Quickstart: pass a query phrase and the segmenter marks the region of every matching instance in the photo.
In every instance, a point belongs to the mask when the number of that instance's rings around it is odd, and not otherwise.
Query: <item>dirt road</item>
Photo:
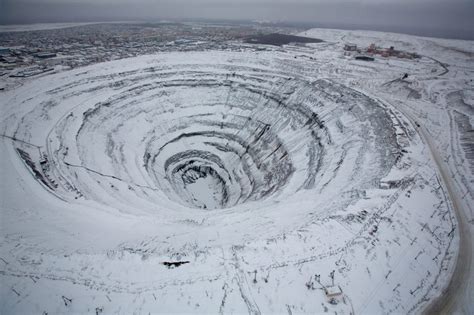
[[[462,199],[456,188],[447,166],[434,145],[430,136],[424,127],[420,125],[417,129],[422,139],[430,150],[433,160],[437,167],[440,178],[444,185],[453,206],[458,223],[457,227],[460,237],[459,250],[454,271],[451,280],[440,296],[434,299],[424,310],[422,314],[474,314],[473,303],[470,296],[473,290],[472,271],[472,256],[473,246],[471,226],[468,221]],[[416,120],[412,115],[400,108],[397,108],[416,126]]]
[[[471,289],[472,271],[472,246],[471,227],[468,222],[463,206],[461,197],[458,194],[448,170],[442,159],[439,155],[423,127],[419,127],[419,131],[430,149],[434,160],[438,167],[439,173],[448,193],[454,208],[458,223],[457,227],[460,235],[459,251],[453,275],[447,287],[443,290],[443,294],[431,302],[424,312],[426,314],[451,314],[455,313],[468,314],[472,314],[468,308],[473,307],[467,304],[471,302],[468,295]]]

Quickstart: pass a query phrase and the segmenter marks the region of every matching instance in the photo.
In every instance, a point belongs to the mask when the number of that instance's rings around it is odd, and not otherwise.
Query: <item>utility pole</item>
[[[335,270],[334,270],[330,273],[330,277],[332,280],[332,286],[334,286],[334,282]]]

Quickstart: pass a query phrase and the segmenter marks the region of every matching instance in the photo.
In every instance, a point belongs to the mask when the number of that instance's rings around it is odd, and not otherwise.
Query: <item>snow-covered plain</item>
[[[426,137],[430,136],[449,168],[460,192],[463,209],[472,209],[473,184],[472,135],[473,113],[473,42],[427,39],[395,34],[318,30],[304,32],[327,42],[302,46],[287,46],[266,51],[168,53],[109,62],[41,77],[1,93],[1,224],[0,263],[1,313],[146,313],[169,312],[232,313],[329,313],[348,314],[419,313],[442,293],[456,268],[460,238],[454,205]],[[347,40],[364,46],[373,43],[418,52],[423,58],[414,60],[377,58],[372,64],[343,56],[342,47]],[[324,289],[343,292],[331,304]],[[407,80],[399,80],[405,72],[410,74]]]

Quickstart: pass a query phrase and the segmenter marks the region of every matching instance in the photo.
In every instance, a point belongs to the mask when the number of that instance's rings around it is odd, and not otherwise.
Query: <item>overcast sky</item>
[[[420,33],[428,35],[440,35],[444,32],[449,37],[474,38],[474,0],[134,0],[0,0],[0,24],[51,22],[80,22],[122,20],[187,19],[202,18],[207,19],[260,20],[295,22],[307,22],[326,27],[356,27],[382,30]]]

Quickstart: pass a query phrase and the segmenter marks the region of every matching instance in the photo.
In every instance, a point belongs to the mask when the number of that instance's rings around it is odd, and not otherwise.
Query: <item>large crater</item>
[[[232,56],[214,63],[197,58],[194,63],[170,61],[118,72],[108,69],[105,73],[89,74],[67,83],[60,83],[46,92],[49,97],[26,114],[15,136],[26,138],[46,130],[44,155],[48,157],[48,167],[44,169],[45,178],[54,182],[51,186],[56,194],[64,198],[79,197],[124,209],[174,209],[180,207],[211,210],[234,207],[238,205],[271,200],[275,202],[283,201],[300,191],[313,191],[312,196],[319,194],[332,183],[359,188],[371,185],[386,174],[396,159],[391,152],[398,151],[390,116],[379,103],[362,94],[330,80],[322,79],[310,80],[301,75],[304,71],[297,62],[290,64],[270,59],[274,64],[250,64]],[[346,175],[338,176],[342,168]]]
[[[314,181],[317,164],[321,155],[320,132],[324,127],[317,114],[300,102],[311,98],[309,91],[313,90],[316,86],[290,78],[269,79],[250,74],[235,76],[239,68],[227,67],[217,73],[209,71],[187,72],[181,68],[170,74],[162,75],[151,84],[134,89],[134,98],[127,97],[130,92],[126,91],[108,99],[106,105],[100,104],[93,110],[84,114],[83,124],[77,134],[77,140],[80,147],[85,147],[105,130],[104,145],[107,150],[107,158],[115,169],[125,173],[123,152],[139,149],[146,175],[153,179],[153,183],[172,200],[188,206],[207,209],[230,207],[237,204],[269,197],[285,188],[296,170],[309,170],[306,175],[297,179],[291,189],[309,187]],[[95,152],[84,151],[81,155],[84,159],[94,159]],[[137,134],[130,137],[132,130]]]
[[[317,53],[306,47],[304,54],[280,51],[202,52],[159,54],[103,63],[30,80],[16,89],[3,91],[4,107],[2,121],[5,197],[2,201],[3,239],[0,243],[3,262],[1,274],[5,287],[7,307],[25,315],[34,312],[85,313],[95,309],[109,313],[278,313],[409,313],[419,308],[429,295],[441,290],[445,270],[454,264],[455,226],[450,207],[424,145],[409,121],[392,106],[350,86],[361,88],[357,61],[333,59],[335,54]],[[332,304],[326,290],[343,293],[337,306]],[[374,69],[360,64],[365,77],[385,65],[373,62]]]

